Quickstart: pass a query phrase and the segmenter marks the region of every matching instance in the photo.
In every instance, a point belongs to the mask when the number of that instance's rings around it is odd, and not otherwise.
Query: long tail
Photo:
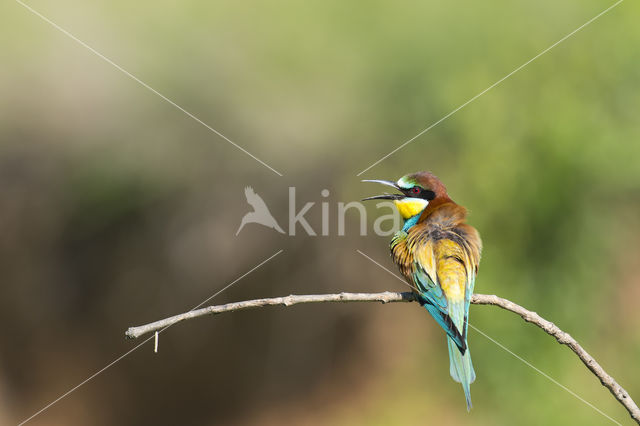
[[[450,362],[450,374],[454,380],[462,384],[465,395],[468,412],[472,407],[470,392],[470,384],[474,382],[476,378],[471,359],[468,346],[463,356],[454,341],[449,337],[447,337]]]

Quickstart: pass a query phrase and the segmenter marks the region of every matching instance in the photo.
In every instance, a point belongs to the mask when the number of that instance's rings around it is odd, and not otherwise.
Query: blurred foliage
[[[24,419],[135,345],[122,339],[125,328],[189,309],[280,249],[285,251],[211,302],[308,292],[404,290],[401,284],[356,253],[358,248],[391,268],[385,237],[358,237],[357,214],[350,212],[347,236],[320,237],[287,237],[254,225],[233,236],[247,208],[242,188],[252,184],[282,224],[287,223],[287,186],[296,186],[298,208],[309,200],[316,203],[309,216],[314,229],[320,230],[320,190],[329,188],[331,206],[371,195],[356,174],[609,6],[601,1],[541,2],[295,2],[290,0],[210,3],[189,0],[182,2],[29,2],[33,7],[285,175],[279,177],[15,3],[0,4],[0,111],[0,268],[3,277],[0,310],[0,423],[12,424]],[[499,294],[536,311],[576,337],[638,401],[640,394],[638,377],[640,272],[640,120],[638,2],[623,3],[363,175],[391,179],[425,168],[441,176],[453,198],[471,210],[470,222],[480,230],[485,246],[476,291]],[[474,410],[467,415],[461,388],[449,378],[444,336],[418,306],[325,306],[250,311],[181,325],[161,335],[159,355],[145,345],[33,420],[31,424],[472,424],[476,425],[605,424],[606,419],[477,333],[469,336],[478,378],[472,389]],[[628,415],[577,359],[545,334],[508,313],[489,307],[472,307],[473,324],[622,423]],[[368,226],[380,212],[370,206]]]

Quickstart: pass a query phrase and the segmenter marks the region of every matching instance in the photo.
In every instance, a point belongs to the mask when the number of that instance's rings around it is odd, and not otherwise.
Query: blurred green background
[[[640,4],[629,0],[622,4],[362,176],[356,174],[612,4],[604,1],[379,1],[373,2],[315,1],[49,2],[29,1],[33,7],[284,174],[280,178],[13,1],[0,4],[0,327],[0,424],[17,424],[139,343],[124,340],[124,329],[189,309],[280,249],[284,252],[210,302],[215,303],[296,293],[405,290],[404,286],[356,252],[357,248],[391,269],[387,237],[359,237],[357,211],[348,213],[347,236],[336,236],[335,205],[373,195],[378,188],[360,183],[361,178],[396,178],[416,170],[432,170],[445,182],[453,199],[471,209],[470,223],[479,229],[485,245],[476,291],[501,295],[534,310],[572,334],[639,401],[640,313],[640,120]],[[474,409],[467,414],[461,387],[449,378],[445,339],[433,320],[418,305],[325,305],[247,311],[183,324],[162,333],[157,355],[149,342],[32,420],[33,425],[214,425],[392,425],[473,425],[608,424],[610,421],[474,331],[469,338],[478,378],[472,389]],[[540,330],[497,308],[472,306],[470,322],[620,422],[630,424],[627,413],[572,354]],[[330,189],[331,236],[309,237],[299,228],[295,238],[252,224],[235,236],[241,218],[249,209],[242,189],[252,185],[284,227],[288,221],[287,187],[297,187],[298,206],[313,201],[309,222],[319,232],[321,189]],[[381,211],[369,205],[369,228]]]

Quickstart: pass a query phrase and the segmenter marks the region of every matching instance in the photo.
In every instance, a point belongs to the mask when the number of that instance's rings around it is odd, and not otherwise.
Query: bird
[[[247,186],[244,191],[247,202],[253,207],[254,211],[248,213],[243,216],[241,223],[236,233],[236,237],[243,227],[248,223],[257,223],[268,227],[274,229],[280,233],[284,234],[285,233],[272,215],[263,199],[254,191],[252,187]]]
[[[466,223],[467,210],[453,201],[448,194],[445,186],[433,173],[424,171],[406,175],[395,182],[386,180],[364,180],[386,185],[398,190],[400,194],[385,194],[362,199],[367,200],[384,199],[393,201],[404,221],[402,229],[395,233],[390,243],[391,257],[408,283],[413,288],[418,300],[446,333],[450,363],[450,374],[454,380],[462,384],[468,412],[471,408],[470,385],[476,378],[467,342],[469,307],[481,256],[482,244],[478,231]]]

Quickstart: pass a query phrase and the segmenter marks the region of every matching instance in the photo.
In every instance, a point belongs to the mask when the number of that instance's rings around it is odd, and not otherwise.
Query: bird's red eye
[[[419,194],[420,192],[420,188],[416,186],[414,186],[411,190],[412,193],[415,194]]]

